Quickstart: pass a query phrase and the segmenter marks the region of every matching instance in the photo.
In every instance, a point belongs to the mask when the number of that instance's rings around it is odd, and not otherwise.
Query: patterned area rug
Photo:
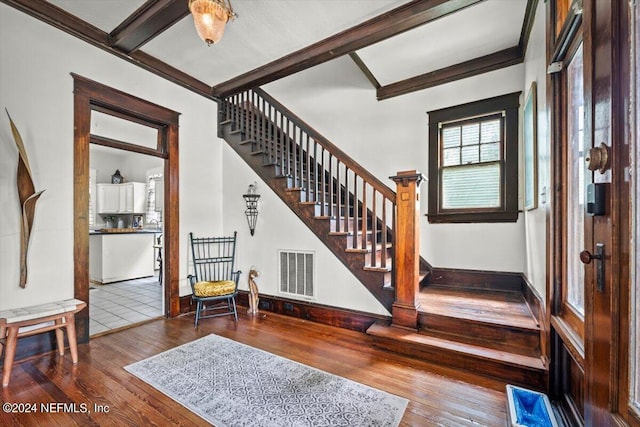
[[[381,391],[213,334],[130,365],[124,368],[217,427],[254,426],[274,427],[313,426],[398,426],[408,402],[406,399]]]

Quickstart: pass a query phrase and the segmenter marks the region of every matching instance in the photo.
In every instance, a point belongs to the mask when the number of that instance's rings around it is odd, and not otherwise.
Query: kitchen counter
[[[145,230],[121,229],[117,232],[99,232],[90,233],[89,258],[89,273],[91,282],[102,284],[131,279],[153,276],[155,267],[154,246],[156,242],[154,230]]]
[[[164,232],[159,229],[145,229],[123,228],[120,229],[116,228],[111,229],[105,229],[89,230],[89,235],[99,235],[122,234],[143,234],[147,233],[152,234],[160,234]]]

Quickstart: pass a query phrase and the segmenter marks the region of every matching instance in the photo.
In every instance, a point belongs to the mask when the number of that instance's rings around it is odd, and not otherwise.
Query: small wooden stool
[[[3,387],[8,386],[16,350],[18,338],[24,337],[55,330],[59,355],[64,356],[64,336],[62,328],[66,328],[71,356],[74,364],[78,361],[75,325],[75,314],[86,306],[85,302],[75,299],[69,300],[61,301],[11,310],[0,311],[0,354],[2,354],[3,344],[6,346],[2,382]],[[55,323],[20,332],[20,328],[37,325],[51,321]]]

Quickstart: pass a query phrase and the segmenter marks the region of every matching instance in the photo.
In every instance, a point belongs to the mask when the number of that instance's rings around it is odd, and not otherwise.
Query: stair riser
[[[478,345],[485,341],[490,343],[492,348],[499,348],[509,352],[534,357],[540,356],[540,331],[514,327],[477,322],[473,320],[443,316],[431,313],[419,313],[419,324],[420,330],[426,333],[433,332],[450,335],[454,340]]]
[[[544,370],[539,370],[508,364],[504,364],[499,361],[487,359],[434,346],[403,342],[399,342],[394,340],[380,337],[374,337],[374,345],[379,348],[413,357],[421,360],[465,370],[521,386],[538,390],[545,390],[545,380],[546,374]]]

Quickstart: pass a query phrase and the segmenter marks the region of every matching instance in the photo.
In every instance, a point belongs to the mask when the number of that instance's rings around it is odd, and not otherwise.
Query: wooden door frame
[[[179,152],[178,127],[179,113],[78,75],[71,73],[74,80],[74,297],[84,301],[89,301],[89,173],[89,158],[91,111],[95,110],[107,113],[123,119],[158,128],[158,150],[143,147],[127,149],[145,154],[155,153],[164,159],[164,199],[165,203],[164,218],[164,281],[165,317],[175,317],[180,313],[178,261],[179,257]],[[78,342],[85,342],[89,341],[89,316],[90,304],[76,316]],[[128,148],[120,143],[122,148]]]
[[[610,147],[611,168],[603,174],[595,172],[594,181],[606,184],[606,216],[594,217],[594,241],[605,242],[605,291],[601,292],[595,289],[595,267],[593,262],[585,272],[592,280],[586,280],[585,297],[585,335],[583,347],[558,316],[561,269],[564,207],[562,203],[565,191],[562,176],[564,120],[561,107],[566,101],[562,79],[552,75],[548,75],[547,98],[550,112],[551,142],[551,172],[554,195],[548,231],[548,283],[547,290],[548,318],[551,334],[551,365],[550,392],[573,423],[591,426],[638,425],[638,419],[628,409],[630,316],[628,296],[630,289],[630,253],[629,236],[631,225],[629,198],[631,190],[626,172],[629,165],[630,129],[629,116],[630,72],[628,34],[629,9],[627,0],[604,2],[597,0],[584,0],[581,17],[584,42],[585,116],[585,137],[594,147],[605,141]],[[554,22],[556,0],[547,2],[547,63],[564,59],[556,57],[563,42],[557,34]],[[567,394],[581,401],[577,407],[568,402]],[[593,252],[593,248],[588,245],[585,249]]]

